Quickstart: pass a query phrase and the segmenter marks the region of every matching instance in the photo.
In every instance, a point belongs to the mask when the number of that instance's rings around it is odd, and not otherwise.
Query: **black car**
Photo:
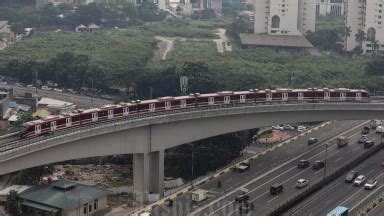
[[[370,128],[366,126],[366,128],[365,126],[361,132],[363,134],[369,134],[370,130]]]
[[[273,195],[277,195],[282,192],[283,192],[283,185],[281,184],[275,184],[271,186],[270,189],[270,193]]]
[[[373,141],[366,141],[364,144],[364,148],[366,148],[366,149],[371,147],[375,144],[374,143]]]
[[[309,138],[308,141],[308,145],[311,145],[319,141],[315,138]]]
[[[309,166],[310,164],[311,163],[307,160],[300,160],[297,166],[299,168],[305,168]]]
[[[243,194],[241,195],[240,195],[235,198],[235,202],[240,202],[238,203],[244,202],[249,200],[249,195]]]
[[[353,182],[356,177],[357,179],[358,173],[357,171],[350,171],[346,177],[345,180],[347,183],[351,183]]]
[[[313,164],[313,169],[317,170],[321,169],[325,166],[325,162],[323,161],[315,161]]]

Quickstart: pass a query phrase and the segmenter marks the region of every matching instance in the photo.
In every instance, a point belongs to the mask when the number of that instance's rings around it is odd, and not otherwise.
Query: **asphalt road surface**
[[[297,162],[302,159],[308,159],[312,163],[316,160],[323,160],[325,156],[324,140],[337,131],[344,131],[362,122],[350,121],[343,121],[341,122],[335,122],[308,135],[304,136],[289,144],[263,155],[252,161],[250,170],[243,173],[229,173],[222,176],[218,179],[204,184],[201,188],[209,191],[211,198],[199,203],[191,203],[190,194],[186,194],[177,199],[172,207],[164,206],[159,207],[152,211],[153,215],[239,215],[238,209],[239,204],[234,202],[235,197],[241,193],[241,189],[245,188],[249,190],[250,201],[256,206],[251,215],[265,215],[275,207],[299,191],[295,187],[296,181],[301,178],[305,178],[312,182],[323,176],[323,170],[315,171],[311,168],[301,169],[297,169]],[[335,141],[331,141],[328,150],[328,171],[331,171],[343,165],[343,157],[350,157],[363,150],[361,145],[350,145],[342,149],[335,148]],[[284,186],[284,192],[276,197],[269,194],[269,187],[275,183],[282,183]],[[352,138],[351,142],[356,141],[360,135],[362,125],[355,129],[347,131],[346,135]],[[309,137],[315,137],[319,139],[318,143],[308,146],[307,141]],[[219,189],[216,186],[219,179],[224,185]]]
[[[346,183],[345,180],[346,174],[335,180],[324,188],[307,199],[286,213],[285,215],[306,216],[325,215],[338,206],[348,207],[350,215],[355,215],[361,211],[365,206],[384,191],[384,167],[381,166],[381,162],[384,157],[384,151],[382,150],[373,156],[357,166],[353,170],[357,171],[361,175],[365,175],[366,180],[373,179],[379,180],[378,181],[377,187],[371,190],[367,190],[362,186],[356,186],[351,183]],[[349,146],[362,152],[362,144],[354,143]],[[380,136],[372,133],[371,137],[378,140]],[[384,214],[382,211],[381,216]]]

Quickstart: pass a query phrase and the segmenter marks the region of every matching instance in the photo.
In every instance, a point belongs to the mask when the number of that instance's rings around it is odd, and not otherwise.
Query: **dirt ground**
[[[275,130],[273,130],[272,134],[271,134],[266,138],[260,138],[255,141],[262,142],[266,142],[270,143],[275,142],[282,141],[286,140],[290,138],[290,135],[283,131]]]
[[[57,165],[55,168],[55,172],[59,176],[63,177],[65,179],[77,181],[89,181],[93,182],[97,185],[104,188],[108,188],[124,186],[128,186],[132,184],[132,166],[110,165],[95,165],[91,164],[89,165]]]

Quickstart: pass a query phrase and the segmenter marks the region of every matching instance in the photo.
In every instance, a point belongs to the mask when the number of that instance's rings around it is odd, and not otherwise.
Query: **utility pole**
[[[192,143],[192,164],[191,168],[192,166],[191,172],[192,176],[191,183],[191,187],[193,188],[194,172],[194,143]]]
[[[38,86],[37,86],[38,72],[36,68],[35,71],[35,93],[37,98],[37,90]]]

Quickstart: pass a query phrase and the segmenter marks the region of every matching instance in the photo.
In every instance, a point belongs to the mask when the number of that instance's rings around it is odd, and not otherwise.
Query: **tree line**
[[[8,20],[11,25],[11,30],[17,33],[22,33],[25,28],[34,28],[55,27],[59,28],[64,26],[68,26],[73,28],[80,24],[89,25],[90,23],[101,24],[105,26],[126,26],[143,22],[151,22],[164,20],[166,16],[166,12],[158,8],[157,5],[152,2],[145,2],[136,7],[132,2],[119,2],[118,4],[106,3],[91,3],[87,5],[80,5],[76,8],[69,4],[64,3],[54,7],[53,4],[48,4],[38,8],[28,6],[11,8],[4,7],[0,8],[0,17],[4,20]]]

